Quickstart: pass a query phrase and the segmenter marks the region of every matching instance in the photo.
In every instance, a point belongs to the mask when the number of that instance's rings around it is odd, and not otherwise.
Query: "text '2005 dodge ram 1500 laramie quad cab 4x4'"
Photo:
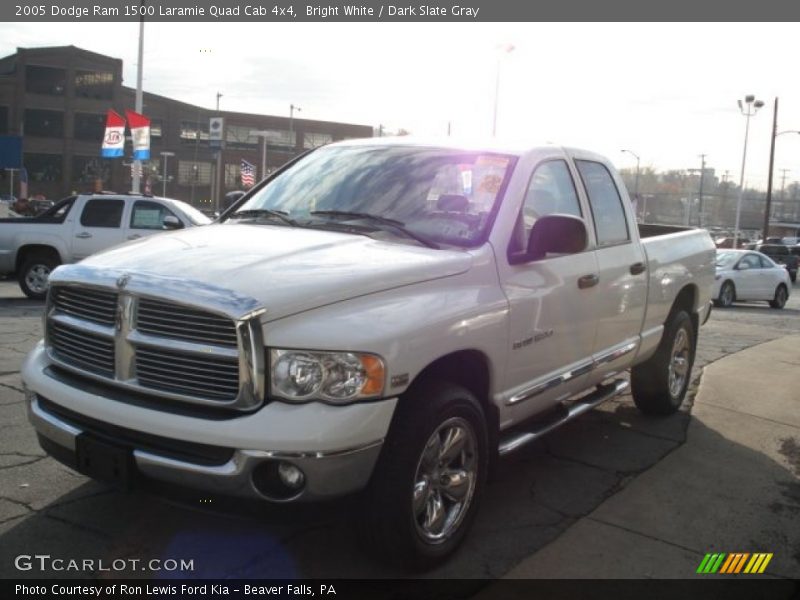
[[[280,502],[311,501],[360,492],[359,526],[366,541],[388,559],[419,567],[437,563],[458,547],[472,522],[493,461],[632,386],[634,402],[645,413],[666,415],[678,410],[689,384],[698,330],[709,314],[716,250],[706,231],[637,226],[622,181],[608,160],[589,152],[552,146],[523,150],[427,144],[402,139],[341,142],[317,149],[292,162],[245,196],[216,223],[118,247],[54,271],[46,308],[44,337],[22,367],[30,418],[46,451],[88,476],[123,483],[145,477],[214,493]],[[632,367],[630,383],[621,374]]]

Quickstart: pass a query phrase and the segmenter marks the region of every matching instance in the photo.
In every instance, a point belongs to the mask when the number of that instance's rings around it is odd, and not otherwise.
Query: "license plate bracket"
[[[132,489],[136,470],[132,452],[130,448],[114,444],[85,433],[76,437],[76,454],[77,470],[84,475],[126,491]]]

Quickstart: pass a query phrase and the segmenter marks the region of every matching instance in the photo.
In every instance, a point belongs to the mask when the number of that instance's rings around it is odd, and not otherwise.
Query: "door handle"
[[[599,276],[595,274],[591,274],[583,276],[578,279],[578,287],[581,289],[585,289],[593,287],[599,283]]]
[[[87,238],[91,238],[92,236],[92,234],[88,232],[83,232],[75,235],[76,238],[86,239]]]
[[[142,237],[140,234],[133,234],[127,237],[128,240],[133,240],[138,239]]]
[[[642,262],[638,262],[630,265],[630,272],[632,275],[636,275],[640,274],[646,270],[646,264]]]

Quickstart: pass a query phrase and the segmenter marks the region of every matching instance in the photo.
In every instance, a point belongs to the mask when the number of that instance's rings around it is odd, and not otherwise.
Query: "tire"
[[[474,520],[488,471],[488,436],[484,414],[476,397],[465,388],[445,382],[429,382],[414,387],[400,399],[389,433],[367,489],[363,494],[357,522],[362,543],[378,558],[384,562],[416,570],[428,569],[445,560],[463,541]],[[459,452],[446,452],[447,448],[460,448]],[[450,443],[457,437],[457,446]]]
[[[35,300],[45,300],[47,293],[48,285],[47,281],[51,272],[60,264],[60,261],[52,256],[39,254],[28,257],[23,263],[19,271],[18,278],[19,285],[24,294],[29,298]]]
[[[784,284],[777,285],[775,292],[774,299],[769,301],[770,307],[776,309],[783,309],[786,303],[788,297],[788,293],[786,288]]]
[[[735,287],[731,281],[725,281],[721,287],[719,295],[717,299],[715,299],[714,304],[718,307],[725,308],[729,308],[733,303],[736,298]]]
[[[793,283],[795,283],[797,279],[797,271],[793,271],[791,272],[790,273],[790,281]]]
[[[682,403],[688,388],[695,354],[695,333],[691,319],[685,311],[678,311],[672,315],[666,325],[663,337],[655,354],[645,362],[633,368],[631,379],[633,400],[639,410],[647,415],[669,415],[675,413]]]

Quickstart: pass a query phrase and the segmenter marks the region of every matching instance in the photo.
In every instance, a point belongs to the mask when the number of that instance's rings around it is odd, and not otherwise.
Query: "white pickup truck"
[[[679,409],[689,383],[699,328],[709,315],[715,270],[713,241],[704,230],[637,226],[623,183],[610,162],[592,152],[552,146],[526,149],[429,144],[403,138],[341,142],[312,151],[265,180],[211,226],[165,234],[144,244],[134,242],[53,271],[45,318],[45,336],[22,367],[30,418],[43,447],[53,456],[89,476],[127,486],[149,478],[203,491],[282,503],[321,500],[359,491],[359,525],[365,540],[385,558],[420,568],[437,563],[454,551],[471,525],[494,461],[631,387],[635,403],[645,414],[668,415]]]
[[[22,291],[32,299],[45,299],[49,274],[58,265],[78,261],[94,253],[129,240],[145,237],[161,231],[207,224],[212,221],[202,213],[184,202],[167,198],[105,193],[73,196],[65,198],[41,215],[30,218],[0,218],[0,275],[16,273]]]

